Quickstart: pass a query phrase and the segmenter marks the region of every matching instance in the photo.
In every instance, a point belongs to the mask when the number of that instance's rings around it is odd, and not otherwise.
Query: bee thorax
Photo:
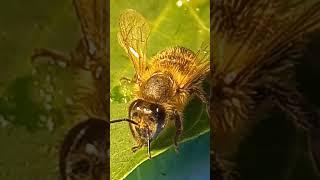
[[[173,95],[173,82],[169,75],[162,74],[156,74],[152,76],[142,85],[141,90],[142,95],[144,99],[150,100],[155,102],[162,103],[164,102],[168,99]]]

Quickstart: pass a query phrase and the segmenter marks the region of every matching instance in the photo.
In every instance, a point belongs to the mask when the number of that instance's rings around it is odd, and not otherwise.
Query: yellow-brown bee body
[[[183,130],[183,110],[192,95],[198,96],[202,101],[207,102],[205,93],[202,89],[202,82],[206,76],[210,69],[209,62],[207,58],[207,52],[203,49],[195,53],[186,48],[178,46],[165,49],[154,56],[149,64],[146,57],[146,45],[150,31],[148,24],[144,18],[135,11],[130,9],[124,11],[120,16],[120,31],[118,34],[118,40],[123,49],[125,50],[135,69],[135,75],[132,81],[135,85],[135,89],[134,93],[135,99],[131,104],[129,108],[129,119],[122,119],[130,123],[130,128],[133,136],[137,142],[137,146],[133,147],[133,151],[135,151],[143,146],[148,146],[149,150],[149,158],[150,156],[150,142],[158,137],[160,132],[165,128],[169,121],[173,121],[176,128],[176,133],[174,139],[174,144],[177,149],[178,142]],[[113,122],[118,122],[122,120],[116,120]]]
[[[160,52],[152,58],[151,65],[147,67],[141,78],[141,84],[137,84],[136,88],[137,92],[136,96],[145,100],[173,105],[182,110],[184,105],[186,104],[191,94],[190,91],[193,88],[201,88],[203,78],[209,69],[208,64],[197,61],[197,56],[192,51],[187,49],[183,47],[172,47],[164,50]],[[198,80],[194,80],[195,76],[199,76],[202,77]]]

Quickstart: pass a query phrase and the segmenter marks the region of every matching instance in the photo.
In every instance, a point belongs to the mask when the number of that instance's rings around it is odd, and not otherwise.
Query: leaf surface
[[[120,12],[126,9],[134,9],[144,16],[150,24],[151,28],[151,32],[148,43],[147,56],[149,58],[159,51],[171,46],[179,45],[190,49],[196,51],[200,48],[202,43],[209,39],[209,26],[210,24],[209,1],[181,1],[183,5],[179,7],[177,1],[151,1],[145,0],[137,2],[132,0],[130,1],[111,1],[110,24],[110,58],[111,108],[111,119],[115,119],[127,117],[128,111],[128,107],[131,99],[129,86],[120,86],[120,78],[124,77],[131,78],[134,72],[133,66],[123,50],[117,41],[117,32],[119,31],[118,22]],[[137,167],[142,163],[148,159],[147,152],[147,148],[143,148],[134,153],[130,150],[135,144],[127,123],[111,124],[110,135],[110,157],[111,179],[123,179]],[[184,114],[184,130],[182,138],[183,142],[193,139],[209,131],[209,124],[205,106],[197,99],[193,99],[186,108]],[[154,157],[168,150],[172,145],[175,128],[171,125],[163,131],[157,139],[152,144],[152,149],[151,154]]]

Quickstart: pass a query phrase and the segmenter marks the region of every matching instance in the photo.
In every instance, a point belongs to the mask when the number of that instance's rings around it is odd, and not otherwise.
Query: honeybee
[[[133,65],[135,72],[133,79],[123,78],[122,80],[127,81],[134,84],[134,93],[135,99],[129,107],[129,118],[120,119],[111,121],[111,123],[126,121],[129,122],[129,126],[132,134],[137,144],[132,149],[133,153],[144,146],[148,146],[148,155],[151,159],[150,146],[151,141],[157,138],[157,137],[170,121],[173,121],[176,129],[173,141],[176,150],[178,150],[178,143],[183,130],[183,111],[185,106],[193,95],[201,99],[203,103],[208,103],[207,96],[202,87],[202,83],[210,69],[208,57],[208,47],[205,43],[202,48],[196,53],[184,47],[178,46],[167,48],[161,51],[151,58],[149,63],[146,56],[148,39],[150,32],[150,27],[146,19],[136,11],[131,9],[127,9],[120,14],[119,24],[120,30],[118,33],[118,41],[127,54]]]

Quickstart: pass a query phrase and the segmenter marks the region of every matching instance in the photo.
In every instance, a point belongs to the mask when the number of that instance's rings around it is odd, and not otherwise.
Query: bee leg
[[[127,84],[131,84],[135,82],[133,80],[126,77],[122,77],[120,80],[120,83],[124,85]]]
[[[207,95],[207,93],[201,88],[195,88],[193,91],[193,92],[206,106],[206,110],[208,115],[210,115],[209,106],[209,95]]]
[[[194,87],[193,92],[203,103],[208,104],[209,102],[209,97],[205,91],[201,88],[195,88]]]
[[[134,153],[142,147],[142,144],[138,144],[137,146],[132,147],[131,151],[132,149],[132,153],[133,151]]]
[[[53,59],[55,64],[60,66],[63,67],[67,66],[70,61],[70,58],[64,54],[60,52],[54,50],[42,48],[37,48],[36,50],[35,48],[31,56],[31,62],[33,63],[37,58],[42,57],[49,57]]]
[[[174,139],[174,143],[175,151],[178,152],[178,143],[180,139],[180,137],[182,133],[183,127],[183,122],[182,124],[183,119],[181,113],[180,113],[176,111],[175,110],[174,115],[175,123],[176,131]]]
[[[138,83],[138,77],[136,73],[132,79],[126,77],[122,77],[120,80],[120,83],[123,85],[133,84]]]

